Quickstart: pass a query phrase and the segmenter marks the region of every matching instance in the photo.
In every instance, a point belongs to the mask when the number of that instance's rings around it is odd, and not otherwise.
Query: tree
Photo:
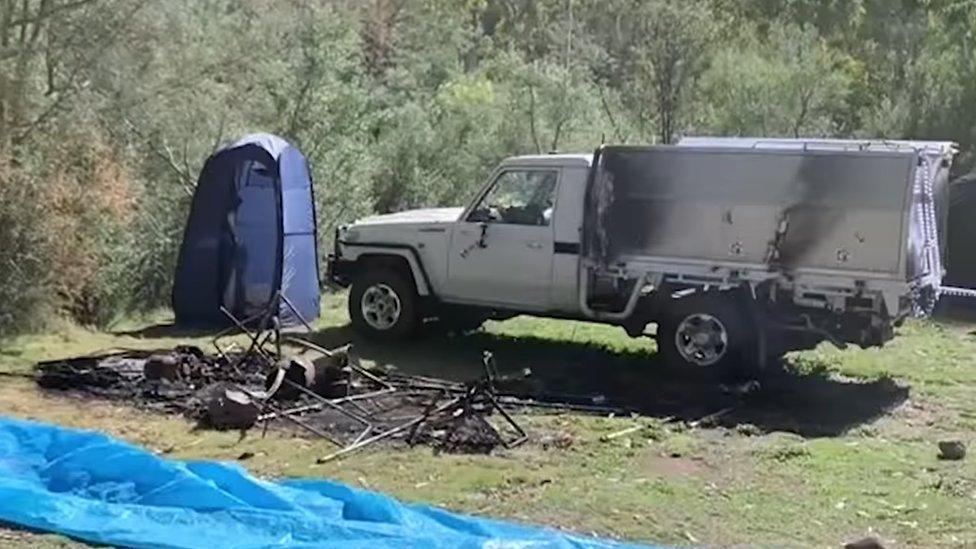
[[[257,130],[280,133],[307,152],[316,182],[322,246],[328,248],[332,226],[372,213],[465,202],[500,157],[553,150],[589,151],[604,138],[619,143],[671,142],[684,133],[949,139],[962,145],[956,168],[969,169],[976,159],[976,2],[967,0],[461,0],[181,0],[0,0],[0,301],[18,308],[0,319],[0,333],[37,311],[58,310],[87,321],[102,321],[127,307],[150,308],[167,303],[176,255],[197,176],[208,155],[229,140]]]
[[[126,32],[125,19],[139,9],[139,4],[118,4],[105,0],[6,0],[0,3],[0,153],[7,153],[8,159],[12,158],[11,148],[25,142],[29,137],[66,108],[68,102],[88,85],[91,69],[98,61],[99,56]]]
[[[643,135],[661,143],[671,143],[687,121],[687,103],[693,95],[699,77],[707,66],[711,43],[717,28],[708,4],[704,1],[650,0],[612,0],[605,6],[591,5],[598,15],[587,19],[588,31],[599,36],[606,45],[602,59],[595,60],[597,78],[620,93],[626,108],[636,119]]]
[[[789,137],[838,135],[839,117],[846,112],[846,103],[852,81],[851,68],[847,59],[829,46],[812,26],[800,27],[783,23],[771,30],[766,40],[747,35],[736,45],[717,54],[708,73],[704,76],[703,93],[709,107],[703,125],[711,132],[728,135],[783,136]]]

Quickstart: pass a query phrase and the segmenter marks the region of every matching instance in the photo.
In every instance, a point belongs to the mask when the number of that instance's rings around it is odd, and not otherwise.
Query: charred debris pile
[[[507,410],[528,406],[568,408],[601,413],[621,412],[610,407],[548,403],[519,390],[519,379],[499,376],[491,352],[483,352],[483,377],[465,383],[363,368],[350,345],[330,350],[300,337],[282,334],[270,317],[233,322],[251,340],[247,348],[223,343],[230,330],[217,335],[213,341],[216,353],[210,355],[197,347],[184,346],[158,351],[127,350],[38,364],[36,379],[40,387],[79,396],[123,402],[145,409],[185,416],[208,428],[247,430],[257,427],[264,433],[271,425],[333,442],[338,450],[318,460],[324,463],[381,441],[431,445],[438,452],[489,453],[498,446],[513,447],[522,444],[528,436]],[[251,330],[254,325],[272,328]]]

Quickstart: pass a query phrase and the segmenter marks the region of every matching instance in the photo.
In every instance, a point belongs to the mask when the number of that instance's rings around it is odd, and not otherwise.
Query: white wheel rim
[[[728,347],[728,333],[723,323],[716,317],[702,313],[698,313],[684,317],[675,334],[675,342],[678,352],[684,360],[695,365],[705,367],[713,365],[717,362],[726,354]]]
[[[396,325],[401,313],[401,301],[395,291],[386,284],[379,283],[371,286],[363,293],[361,300],[361,309],[362,315],[367,324],[376,330],[387,330]]]

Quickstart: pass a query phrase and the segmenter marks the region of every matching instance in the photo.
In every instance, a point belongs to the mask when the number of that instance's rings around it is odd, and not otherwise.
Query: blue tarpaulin
[[[368,547],[592,548],[620,546],[609,542],[577,537],[553,531],[457,514],[427,506],[403,504],[387,496],[324,480],[291,480],[272,482],[257,480],[236,464],[203,461],[185,462],[164,459],[142,449],[98,433],[0,417],[0,521],[42,531],[54,532],[92,542],[119,546],[165,548]]]

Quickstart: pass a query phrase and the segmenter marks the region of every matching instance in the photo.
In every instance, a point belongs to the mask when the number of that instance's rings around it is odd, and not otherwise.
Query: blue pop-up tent
[[[222,305],[241,319],[264,311],[280,292],[285,299],[279,301],[279,318],[284,326],[301,323],[287,303],[290,303],[307,322],[319,316],[319,279],[316,239],[316,221],[311,177],[306,159],[299,150],[280,137],[268,134],[252,134],[214,153],[204,165],[195,192],[179,255],[171,303],[180,325],[220,324],[228,321],[219,309]]]

